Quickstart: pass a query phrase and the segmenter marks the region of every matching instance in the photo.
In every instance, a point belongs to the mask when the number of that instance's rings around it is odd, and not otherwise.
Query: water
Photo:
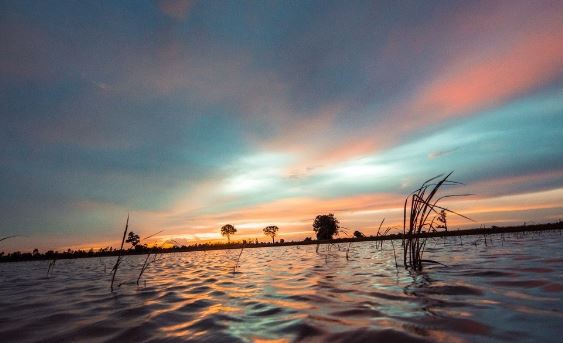
[[[6,342],[136,341],[141,342],[197,341],[229,342],[290,341],[371,342],[375,341],[414,342],[420,341],[481,342],[519,341],[526,342],[557,342],[563,334],[562,238],[557,231],[518,238],[512,234],[502,243],[499,236],[493,236],[493,243],[472,245],[477,237],[463,237],[463,247],[458,238],[440,239],[430,244],[426,257],[441,261],[449,266],[430,266],[420,273],[411,273],[395,265],[391,243],[385,242],[381,251],[374,242],[352,243],[347,261],[345,250],[349,244],[322,245],[316,254],[314,245],[243,250],[237,270],[233,270],[240,250],[162,254],[147,270],[139,287],[134,283],[145,256],[128,256],[118,274],[118,283],[123,283],[113,294],[109,290],[110,269],[116,257],[57,261],[53,273],[47,278],[48,261],[0,264],[0,340]]]

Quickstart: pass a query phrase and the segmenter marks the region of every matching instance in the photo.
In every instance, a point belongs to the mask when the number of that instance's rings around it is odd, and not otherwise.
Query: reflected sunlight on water
[[[457,342],[484,341],[554,341],[563,331],[560,325],[563,321],[562,284],[563,262],[560,233],[550,232],[518,239],[514,235],[501,244],[499,236],[492,236],[492,244],[475,246],[470,243],[478,238],[463,237],[463,247],[458,238],[436,240],[428,249],[428,255],[450,267],[430,266],[419,274],[396,268],[390,242],[385,243],[382,250],[377,249],[374,242],[352,243],[350,250],[350,259],[346,259],[346,244],[321,246],[317,255],[315,245],[250,249],[244,249],[237,270],[233,270],[239,250],[163,254],[145,273],[141,288],[134,283],[144,260],[144,256],[127,256],[118,274],[122,286],[114,293],[109,292],[109,275],[104,273],[104,264],[110,266],[115,258],[96,258],[58,261],[50,278],[45,277],[49,261],[0,264],[0,335],[3,341],[116,341],[121,340],[149,342],[168,341],[263,342],[316,341],[400,341],[404,342],[431,341]]]

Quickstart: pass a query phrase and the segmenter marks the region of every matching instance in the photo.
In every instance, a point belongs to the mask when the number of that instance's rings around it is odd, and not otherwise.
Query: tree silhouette
[[[362,232],[358,231],[354,231],[353,236],[357,238],[364,238],[365,236]]]
[[[272,238],[272,243],[276,242],[275,241],[275,236],[276,236],[279,229],[277,226],[268,226],[264,228],[263,231],[266,236],[271,236]]]
[[[317,240],[332,240],[333,236],[338,234],[340,226],[339,227],[339,222],[331,212],[330,214],[326,215],[318,215],[315,219],[313,223],[313,229],[317,236]]]
[[[125,242],[130,243],[134,249],[140,241],[140,239],[139,235],[138,235],[131,231],[132,232],[129,232],[128,236]]]
[[[228,240],[228,243],[230,243],[230,235],[234,235],[237,231],[235,227],[234,226],[230,224],[227,224],[222,227],[221,228],[221,235],[223,236],[227,236]]]
[[[438,215],[437,217],[438,225],[435,227],[438,229],[443,229],[446,231],[448,230],[447,221],[447,215],[445,210],[443,208]]]

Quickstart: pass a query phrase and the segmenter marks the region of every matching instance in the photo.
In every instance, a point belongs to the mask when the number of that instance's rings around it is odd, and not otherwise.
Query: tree
[[[357,238],[364,238],[365,236],[362,232],[358,231],[354,231],[353,236]]]
[[[131,231],[130,233],[129,231],[128,237],[125,242],[130,243],[134,249],[140,241],[140,236]]]
[[[317,236],[317,240],[331,240],[334,235],[338,235],[340,226],[339,227],[339,222],[331,212],[330,214],[326,215],[318,215],[315,219],[313,223],[313,228]]]
[[[276,236],[279,229],[277,226],[268,226],[264,228],[263,231],[266,236],[270,236],[272,239],[272,243],[276,242],[275,241],[275,236]]]
[[[235,234],[237,232],[236,228],[232,225],[231,224],[227,224],[222,227],[221,228],[221,235],[223,236],[227,236],[228,240],[228,243],[230,243],[230,236]]]
[[[435,227],[438,229],[444,229],[447,233],[448,228],[447,223],[447,218],[446,211],[443,209],[442,209],[437,217],[437,220],[439,224]]]

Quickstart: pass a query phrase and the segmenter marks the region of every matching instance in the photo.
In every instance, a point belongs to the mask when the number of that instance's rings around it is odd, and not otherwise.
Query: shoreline
[[[331,240],[309,240],[285,242],[268,243],[264,242],[256,243],[239,243],[211,244],[207,243],[176,247],[166,248],[142,248],[123,250],[122,255],[144,255],[149,253],[158,254],[199,251],[244,249],[304,245],[331,244],[372,241],[403,240],[403,233],[396,233],[383,236],[368,236],[360,238],[351,237],[349,238],[338,238]],[[484,228],[463,229],[451,231],[445,231],[430,233],[425,233],[418,236],[430,238],[435,237],[472,236],[481,235],[486,236],[494,234],[547,231],[559,230],[563,230],[563,221],[552,223],[501,227],[495,226]],[[4,255],[0,256],[0,263],[46,260],[71,259],[97,257],[105,257],[118,256],[120,249],[112,250],[87,251],[83,250],[56,252],[51,251],[41,254],[24,253]]]

